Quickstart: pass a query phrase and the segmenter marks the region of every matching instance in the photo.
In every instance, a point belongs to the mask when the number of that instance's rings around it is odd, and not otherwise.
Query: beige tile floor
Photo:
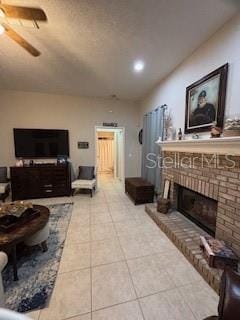
[[[124,193],[122,186],[119,182],[105,176],[101,178],[99,190],[92,199],[86,195],[77,195],[71,198],[43,199],[35,202],[43,204],[58,203],[73,201],[74,206],[54,290],[48,307],[40,311],[32,312],[27,315],[33,319],[42,320],[158,320],[201,320],[210,315],[216,314],[218,298],[214,292],[189,263],[147,215],[144,210],[144,206],[134,206]]]

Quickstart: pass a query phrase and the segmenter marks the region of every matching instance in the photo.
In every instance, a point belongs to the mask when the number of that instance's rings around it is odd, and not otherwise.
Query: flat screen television
[[[69,156],[69,135],[68,130],[39,129],[23,129],[15,128],[14,131],[15,157],[19,158],[19,157],[28,159],[35,158],[57,158],[58,155],[64,155]]]

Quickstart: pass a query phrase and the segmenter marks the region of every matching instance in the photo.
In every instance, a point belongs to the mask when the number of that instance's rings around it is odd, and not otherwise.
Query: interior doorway
[[[124,148],[125,140],[125,132],[124,128],[116,128],[96,127],[96,164],[97,172],[98,176],[106,176],[118,179],[123,182],[125,176],[124,172],[125,146]]]

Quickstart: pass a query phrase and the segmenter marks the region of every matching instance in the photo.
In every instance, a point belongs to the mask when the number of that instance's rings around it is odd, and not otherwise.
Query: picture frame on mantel
[[[185,134],[192,133],[196,133],[210,131],[213,125],[222,128],[223,128],[224,120],[225,107],[228,71],[228,63],[210,73],[198,81],[192,84],[186,88],[186,99],[185,122]]]

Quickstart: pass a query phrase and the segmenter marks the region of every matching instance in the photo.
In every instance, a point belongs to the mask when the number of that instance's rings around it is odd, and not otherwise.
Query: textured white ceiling
[[[238,1],[231,0],[7,0],[2,0],[3,3],[42,7],[48,16],[48,24],[40,23],[40,30],[18,26],[14,28],[41,51],[42,55],[38,58],[33,58],[20,47],[4,35],[0,37],[0,88],[53,93],[58,93],[100,97],[105,97],[115,94],[120,98],[137,100],[146,94],[153,86],[170,72],[185,58],[203,42],[207,39],[239,10]],[[133,61],[140,58],[144,60],[146,65],[145,71],[141,74],[135,74],[132,70]]]

